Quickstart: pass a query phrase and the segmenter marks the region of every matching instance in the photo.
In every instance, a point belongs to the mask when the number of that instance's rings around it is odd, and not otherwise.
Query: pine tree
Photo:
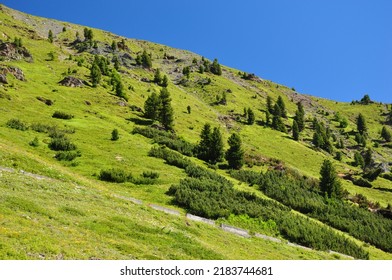
[[[203,128],[200,135],[200,143],[197,145],[196,150],[197,157],[202,160],[207,161],[209,160],[209,155],[210,151],[209,147],[211,146],[211,125],[208,123],[206,123],[203,127]]]
[[[255,115],[253,111],[253,110],[250,109],[252,108],[248,108],[247,111],[247,123],[250,125],[254,124],[255,120]]]
[[[304,130],[305,126],[305,114],[303,106],[301,102],[298,102],[297,105],[297,111],[296,109],[294,120],[296,121],[298,128],[299,132],[302,132]]]
[[[53,43],[53,39],[54,39],[52,30],[49,30],[48,35],[48,41],[51,43]]]
[[[161,72],[160,74],[160,69],[158,69],[155,71],[154,78],[153,82],[159,85],[162,81]]]
[[[144,104],[144,117],[154,120],[157,120],[160,108],[161,103],[159,98],[157,94],[154,91],[147,99]]]
[[[218,127],[214,127],[212,134],[211,133],[209,152],[209,157],[208,161],[213,164],[217,163],[222,161],[224,156],[223,142],[221,133]]]
[[[93,87],[96,87],[100,82],[102,74],[100,69],[97,63],[94,62],[90,70],[90,75],[92,82]]]
[[[324,160],[320,172],[320,177],[321,175],[319,186],[322,193],[328,197],[333,198],[339,198],[339,199],[343,197],[343,189],[341,185],[341,183],[338,178],[334,167],[331,162],[332,161],[326,160]]]
[[[112,134],[111,140],[114,141],[118,140],[119,138],[119,133],[117,129],[113,129],[112,133],[111,136]]]
[[[190,68],[191,67],[187,66],[185,67],[184,67],[182,71],[183,75],[187,77],[188,80],[190,76]]]
[[[272,102],[272,98],[268,95],[266,99],[266,102],[267,110],[270,114],[274,114],[274,107]]]
[[[361,154],[357,151],[356,153],[355,151],[354,157],[354,161],[353,165],[356,166],[361,166],[359,167],[363,168],[365,164],[364,161],[364,160]]]
[[[279,131],[284,132],[286,132],[286,129],[284,124],[281,118],[281,109],[279,105],[277,104],[275,104],[274,108],[274,112],[272,120],[272,128]]]
[[[162,81],[160,85],[161,86],[166,88],[168,85],[168,77],[165,75],[164,74]]]
[[[173,111],[173,109],[171,105],[171,101],[170,94],[167,88],[162,88],[160,92],[159,98],[161,103],[161,106],[159,114],[159,120],[166,130],[173,130],[174,126]]]
[[[373,156],[373,151],[371,149],[367,149],[364,153],[363,157],[364,161],[364,169],[370,168],[373,164],[374,163]]]
[[[93,35],[93,31],[91,29],[85,28],[84,31],[84,36],[86,41],[92,41],[94,36]]]
[[[140,57],[140,55],[137,56],[136,61],[137,65],[141,65],[145,68],[151,68],[152,66],[151,56],[148,54],[147,53],[145,49]]]
[[[282,97],[280,96],[279,96],[276,103],[280,108],[280,111],[281,117],[286,118],[287,118],[287,113],[286,109],[285,104]]]
[[[300,133],[298,125],[296,121],[297,120],[293,120],[292,132],[293,134],[293,139],[297,141],[299,140],[299,133]]]
[[[217,59],[215,58],[211,66],[210,67],[211,74],[212,73],[216,75],[221,75],[222,73],[221,67],[220,64],[219,64]]]
[[[266,117],[265,124],[267,126],[269,126],[271,122],[270,112],[267,110],[265,112]]]
[[[112,50],[115,51],[117,50],[117,44],[113,39],[111,46]]]
[[[357,125],[357,129],[360,134],[364,136],[367,134],[367,127],[365,117],[360,113],[357,118],[357,122],[356,120]]]
[[[387,142],[391,142],[392,138],[392,134],[390,130],[385,126],[383,126],[381,133],[381,137]]]
[[[128,98],[124,90],[124,87],[122,82],[120,80],[116,85],[115,89],[116,95],[117,96],[126,100],[127,102],[128,100]]]
[[[226,152],[226,159],[228,162],[230,168],[235,169],[239,169],[243,166],[244,162],[244,152],[242,148],[241,138],[240,137],[237,133],[233,133],[228,140],[229,148]]]

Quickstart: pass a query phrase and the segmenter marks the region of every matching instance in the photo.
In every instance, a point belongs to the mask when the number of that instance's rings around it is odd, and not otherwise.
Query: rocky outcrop
[[[6,60],[24,60],[28,62],[33,62],[33,58],[29,51],[24,47],[22,47],[18,46],[13,43],[6,42],[2,42],[1,44],[0,42],[0,57],[1,57]]]
[[[6,66],[0,65],[0,82],[6,84],[8,83],[6,75],[9,74],[13,75],[15,78],[21,81],[26,81],[24,74],[24,73],[20,68],[12,66]]]
[[[83,86],[85,82],[82,80],[78,78],[71,76],[67,76],[62,80],[58,83],[64,86],[71,87],[81,87]]]

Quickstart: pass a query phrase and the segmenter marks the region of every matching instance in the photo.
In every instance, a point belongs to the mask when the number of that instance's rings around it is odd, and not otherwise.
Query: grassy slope
[[[1,150],[0,165],[14,167],[58,178],[72,179],[86,186],[84,196],[88,201],[70,204],[66,198],[61,203],[51,195],[53,190],[47,187],[39,202],[28,200],[38,195],[41,182],[26,182],[32,180],[9,174],[2,174],[2,199],[6,201],[11,188],[19,189],[2,208],[2,216],[8,221],[0,227],[6,231],[28,233],[39,232],[41,237],[68,224],[70,240],[62,234],[51,235],[53,239],[47,244],[42,244],[17,255],[15,248],[34,245],[36,240],[22,238],[20,244],[6,245],[8,241],[2,240],[7,255],[2,258],[37,258],[41,252],[48,258],[56,258],[61,254],[66,258],[235,258],[332,258],[328,255],[295,249],[262,241],[246,240],[231,236],[206,226],[198,225],[193,232],[180,221],[157,212],[110,198],[111,193],[135,197],[148,202],[170,204],[170,198],[164,194],[170,185],[185,176],[182,171],[164,164],[161,160],[148,157],[147,153],[151,147],[150,140],[129,133],[134,127],[139,115],[120,105],[108,88],[101,87],[95,88],[86,87],[75,89],[57,85],[68,68],[77,69],[77,76],[88,81],[88,69],[77,66],[75,61],[66,60],[70,54],[75,55],[74,51],[60,45],[60,40],[74,36],[76,31],[83,35],[83,27],[68,24],[66,33],[57,34],[57,41],[52,45],[43,38],[30,39],[26,30],[13,28],[10,24],[16,22],[20,27],[31,28],[5,14],[0,12],[3,33],[11,37],[23,37],[24,45],[34,56],[34,63],[20,62],[3,62],[4,65],[16,65],[24,71],[28,82],[21,82],[8,75],[10,85],[0,88],[1,92],[10,96],[12,100],[0,99],[0,146]],[[201,128],[206,121],[222,127],[225,140],[233,128],[240,131],[247,151],[267,157],[278,158],[307,175],[316,177],[325,154],[309,149],[306,143],[298,143],[281,133],[256,125],[246,127],[233,121],[231,130],[217,117],[229,114],[230,109],[241,115],[244,107],[252,107],[258,120],[264,119],[265,98],[268,93],[276,100],[277,96],[289,90],[269,82],[245,82],[238,78],[235,70],[226,67],[222,77],[206,74],[213,82],[204,89],[194,84],[188,89],[169,84],[175,112],[175,127],[178,134],[187,140],[196,143]],[[48,136],[30,130],[22,132],[5,127],[6,120],[15,117],[32,124],[38,122],[76,129],[76,133],[69,136],[83,153],[76,166],[62,165],[53,158],[54,153],[47,148]],[[145,186],[103,184],[95,180],[95,175],[103,168],[122,167],[137,175],[144,171],[153,170],[160,172],[159,185]],[[153,72],[134,68],[123,75],[123,82],[134,89],[127,92],[131,104],[142,107],[148,92],[160,90],[157,86],[139,81],[143,77],[152,78]],[[185,59],[178,67],[190,64],[191,58],[200,56],[143,41],[127,40],[128,47],[134,52],[147,48],[154,54],[154,67],[166,69],[162,61],[163,51]],[[345,183],[345,187],[352,193],[360,192],[384,205],[392,200],[391,193],[361,188]],[[347,111],[346,105],[320,100],[319,104],[344,113],[354,122],[357,105],[351,107],[352,111]],[[159,230],[169,224],[179,235],[167,237],[163,245],[153,234],[166,235]],[[216,95],[230,89],[227,106],[210,106]],[[64,239],[64,243],[71,243],[72,239],[81,241],[86,252],[82,254],[77,250],[80,245],[71,246],[63,253],[57,243]],[[75,198],[79,195],[73,192],[74,186],[70,183],[59,183],[62,196]],[[76,117],[69,121],[52,119],[51,115],[56,110],[70,112]],[[193,235],[186,248],[167,249],[169,242],[179,243],[189,234]],[[93,30],[96,39],[110,44],[113,39],[112,35],[98,30]],[[120,241],[143,225],[147,233],[133,236],[129,243]],[[75,217],[60,211],[65,207],[79,209],[85,214]],[[295,105],[289,96],[283,95],[290,115],[294,115]],[[120,140],[115,142],[109,141],[112,128],[120,129]],[[390,255],[372,249],[371,258],[391,258]],[[38,95],[55,101],[54,106],[48,106],[37,100]],[[31,221],[23,217],[32,211],[38,217],[33,227]],[[40,146],[34,149],[27,144],[35,137],[39,138]],[[375,186],[388,187],[388,182],[378,178]],[[54,229],[42,227],[49,220],[55,220]],[[46,61],[51,50],[56,54],[56,61]],[[192,105],[192,114],[186,114],[186,105]],[[223,247],[226,238],[234,250]],[[373,121],[373,113],[371,109],[364,112]],[[190,79],[197,80],[201,75],[193,72]],[[28,184],[34,187],[28,195],[25,191]],[[119,232],[107,232],[112,225]],[[154,246],[158,247],[158,252],[149,254]],[[18,215],[11,214],[12,206],[18,211]],[[85,65],[92,58],[84,54],[78,54],[87,58]],[[46,209],[39,207],[40,203],[51,206]],[[135,243],[144,243],[137,251]],[[94,249],[94,243],[103,247]],[[340,168],[353,168],[343,164]],[[126,254],[135,251],[134,257]],[[86,239],[96,240],[87,244]],[[191,253],[190,248],[199,248]],[[93,105],[85,105],[87,100]],[[253,250],[246,250],[250,245]],[[373,134],[377,129],[371,128]]]

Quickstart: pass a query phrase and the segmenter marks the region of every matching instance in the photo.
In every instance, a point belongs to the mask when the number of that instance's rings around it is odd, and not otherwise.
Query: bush
[[[33,130],[40,133],[48,133],[50,131],[54,130],[55,128],[56,127],[40,123],[34,123],[29,127]]]
[[[148,127],[147,128],[135,127],[132,133],[135,134],[140,134],[148,138],[152,138],[155,143],[166,146],[171,149],[179,152],[184,155],[191,156],[193,155],[194,145],[180,138],[171,132],[163,131],[154,128]]]
[[[53,138],[52,137],[51,141],[48,146],[49,146],[50,149],[56,151],[67,151],[76,150],[76,145],[73,144],[67,137],[63,136],[58,136]]]
[[[124,170],[116,168],[111,168],[113,169],[105,170],[101,170],[100,172],[99,179],[103,181],[118,183],[122,183],[130,181],[133,179],[132,175],[125,172]]]
[[[367,180],[361,177],[357,178],[355,178],[352,180],[353,184],[359,186],[368,188],[372,188],[372,184]]]
[[[119,138],[119,133],[117,129],[113,129],[112,133],[110,134],[112,135],[111,140],[114,141],[118,140]]]
[[[55,111],[52,116],[53,118],[64,119],[72,119],[74,116],[70,114],[63,112],[59,111]]]
[[[56,152],[55,158],[60,161],[71,161],[75,159],[76,158],[81,156],[81,152],[79,151],[61,151],[57,153]]]
[[[28,130],[28,125],[24,122],[18,119],[11,119],[7,121],[6,125],[10,128],[19,130],[24,131]]]
[[[388,180],[392,181],[392,173],[385,173],[381,175],[381,177],[387,180]]]
[[[158,172],[150,171],[144,171],[142,174],[142,176],[143,178],[158,179],[160,175]]]
[[[38,147],[39,145],[39,141],[37,137],[35,137],[31,142],[30,140],[29,145],[33,147]]]

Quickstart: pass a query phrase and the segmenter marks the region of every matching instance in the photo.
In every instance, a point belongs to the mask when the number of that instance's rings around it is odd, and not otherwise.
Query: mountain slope
[[[0,13],[2,46],[4,50],[0,67],[6,80],[0,88],[0,166],[20,169],[54,178],[59,187],[53,188],[51,183],[1,171],[3,223],[0,228],[8,237],[0,240],[5,252],[2,258],[144,258],[180,259],[217,258],[279,258],[287,259],[310,258],[333,258],[330,254],[290,247],[252,238],[248,240],[225,233],[212,227],[195,223],[188,227],[182,218],[175,218],[138,205],[119,200],[117,196],[138,198],[147,204],[154,203],[178,209],[167,192],[172,184],[179,184],[187,175],[184,170],[167,164],[161,159],[149,156],[149,151],[154,145],[152,140],[132,132],[135,127],[145,127],[154,123],[143,116],[144,101],[153,92],[159,93],[162,88],[153,81],[156,68],[169,77],[168,90],[171,96],[174,113],[174,129],[178,137],[193,144],[197,144],[202,127],[207,123],[220,127],[225,143],[234,130],[241,135],[248,165],[244,169],[260,171],[281,166],[298,170],[303,175],[318,178],[322,161],[335,155],[313,147],[311,140],[313,135],[312,121],[314,117],[326,123],[337,137],[344,138],[343,161],[334,161],[340,174],[361,173],[360,168],[351,165],[355,151],[360,151],[354,140],[356,118],[359,112],[365,115],[369,129],[368,147],[377,142],[377,147],[373,147],[375,160],[385,166],[392,158],[389,144],[380,140],[379,133],[389,108],[382,104],[344,104],[302,95],[284,86],[252,76],[246,79],[236,70],[222,66],[222,75],[197,72],[206,59],[192,53],[149,42],[122,38],[104,31],[92,29],[93,37],[91,43],[84,38],[86,27],[26,15],[3,6]],[[297,102],[301,101],[306,111],[306,128],[298,142],[289,135],[264,126],[267,95],[276,101],[281,95],[289,115],[284,124],[290,129]],[[353,185],[351,181],[343,181],[344,187],[353,195],[360,193],[384,208],[392,201],[392,188],[389,180],[378,177],[372,184],[372,189]],[[103,75],[97,87],[93,87],[90,71],[95,55],[107,58],[110,71],[114,71],[116,58],[120,65],[118,71],[128,101],[115,95],[110,75]],[[81,156],[69,161],[59,161],[54,156],[59,153],[48,148],[53,138],[53,127],[57,127],[76,146]],[[98,181],[100,172],[112,168],[124,169],[140,180],[120,184]],[[391,255],[366,244],[364,250],[370,253],[371,258],[391,259]],[[235,188],[266,197],[260,190],[231,179]],[[152,67],[137,66],[137,59],[144,51],[152,55]],[[51,240],[34,247],[36,241],[23,236],[38,233],[42,238],[57,231]],[[249,107],[255,112],[256,123],[251,125],[244,124],[243,109]],[[64,238],[63,229],[68,227],[70,238],[62,244],[79,244],[63,251],[56,243]],[[80,87],[64,86],[58,83],[70,75],[82,82]],[[348,127],[342,132],[333,117],[337,112],[348,121]],[[11,128],[8,122],[15,118],[30,128],[24,131]],[[143,183],[143,172],[155,172],[159,174],[158,180]],[[57,110],[74,116],[70,119],[60,119],[51,117]],[[110,141],[112,129],[119,130],[119,141]],[[260,228],[260,232],[282,236],[268,228]],[[207,166],[202,160],[190,158],[197,166]],[[190,68],[189,79],[182,73],[185,66]],[[225,247],[225,239],[233,245],[233,252]],[[228,174],[219,168],[215,172],[227,178]],[[54,34],[53,43],[48,40],[49,29]],[[17,67],[24,77],[16,75],[13,67]],[[22,46],[17,46],[15,38],[22,38]],[[219,104],[224,94],[227,100],[226,105]],[[75,187],[75,183],[82,186],[82,195]],[[29,144],[37,137],[37,146]],[[245,255],[243,248],[253,247]],[[178,244],[170,249],[168,244]]]

